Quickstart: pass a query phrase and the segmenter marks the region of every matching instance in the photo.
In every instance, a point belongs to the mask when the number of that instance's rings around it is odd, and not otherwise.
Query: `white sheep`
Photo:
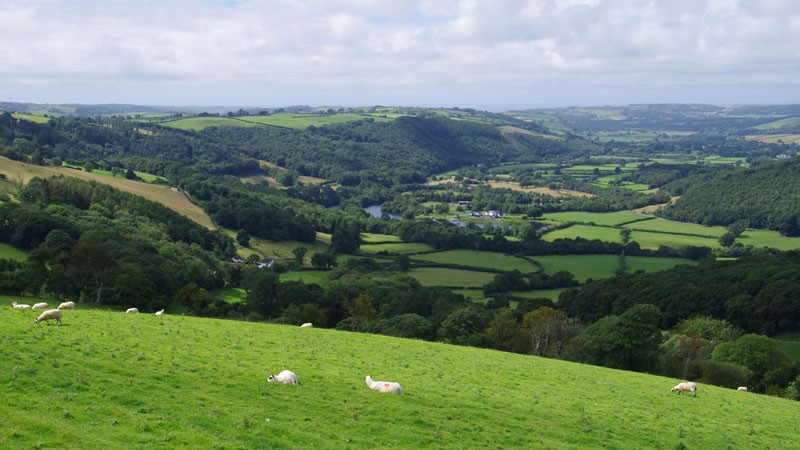
[[[738,387],[737,391],[742,391],[747,392],[748,390],[748,388],[744,386],[739,386],[741,387]]]
[[[31,309],[44,309],[48,307],[48,304],[44,302],[39,302],[41,303],[37,303],[32,306]]]
[[[56,308],[60,310],[69,309],[74,309],[75,307],[75,303],[72,301],[67,301],[69,302],[64,302],[60,304],[60,305]]]
[[[59,324],[61,324],[62,313],[61,310],[55,309],[50,309],[52,310],[47,310],[41,313],[35,321],[36,325],[37,324],[44,319],[49,325],[49,320],[53,319]]]
[[[301,328],[313,328],[313,323],[302,323],[304,324],[300,325]]]
[[[369,388],[374,391],[381,392],[390,393],[400,395],[405,395],[399,383],[395,382],[377,381],[372,380],[371,376],[366,376],[366,383]]]
[[[291,384],[296,385],[300,384],[297,379],[297,377],[295,373],[291,371],[287,370],[283,370],[277,375],[270,375],[267,380],[267,382],[276,382],[284,384]]]
[[[693,392],[695,397],[697,394],[697,387],[695,383],[691,382],[682,382],[675,386],[671,389],[672,393],[677,391],[679,394],[683,391]]]
[[[164,309],[162,309],[156,312],[155,313],[156,316],[160,316],[163,315],[164,311]]]
[[[27,309],[31,308],[31,306],[27,304],[18,304],[16,301],[12,302],[12,306],[17,309]]]
[[[139,312],[138,308],[128,308],[125,313],[128,314],[134,314],[139,313]]]

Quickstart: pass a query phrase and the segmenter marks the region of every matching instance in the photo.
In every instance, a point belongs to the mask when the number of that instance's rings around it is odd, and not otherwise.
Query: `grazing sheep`
[[[54,319],[57,323],[61,324],[62,313],[61,310],[55,309],[50,309],[52,310],[47,310],[41,313],[35,321],[36,325],[37,324],[44,319],[49,325],[49,320]]]
[[[374,391],[381,392],[390,393],[400,395],[405,395],[399,383],[395,382],[377,381],[372,380],[371,376],[366,376],[366,383],[369,388]]]
[[[44,302],[40,302],[42,303],[37,303],[32,306],[31,309],[44,309],[48,307],[48,304]]]
[[[693,392],[696,398],[697,392],[697,387],[695,383],[691,382],[682,382],[677,385],[670,390],[673,392],[678,392],[679,394],[683,391],[688,391]]]
[[[134,314],[139,313],[139,312],[138,308],[130,308],[126,310],[126,314]]]
[[[56,308],[60,310],[69,309],[73,309],[75,308],[75,304],[73,301],[70,301],[62,303]]]
[[[737,391],[742,391],[747,392],[748,390],[748,388],[744,386],[739,386],[741,387],[738,387]]]
[[[16,301],[12,302],[12,306],[17,309],[27,309],[31,308],[30,305],[26,304],[18,304]]]
[[[163,315],[164,311],[164,309],[162,309],[154,313],[155,315],[159,316]]]
[[[277,375],[270,375],[266,381],[270,383],[272,382],[276,382],[284,384],[291,384],[296,385],[300,384],[297,379],[297,377],[295,373],[291,371],[287,370],[283,370]]]
[[[313,323],[302,323],[304,324],[300,325],[301,328],[313,328]]]

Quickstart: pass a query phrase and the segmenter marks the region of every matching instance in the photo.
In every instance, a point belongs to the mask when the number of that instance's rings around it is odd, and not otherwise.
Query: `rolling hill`
[[[669,392],[678,380],[489,350],[329,330],[152,314],[127,315],[119,311],[79,308],[64,313],[63,325],[34,325],[35,311],[12,309],[10,301],[34,300],[0,296],[0,320],[3,324],[0,348],[0,390],[4,430],[0,435],[0,448],[451,448],[720,448],[755,449],[796,447],[798,403],[773,397],[702,385],[696,398]],[[364,376],[401,382],[406,394],[402,397],[371,392],[364,384]],[[266,384],[267,375],[285,369],[295,370],[303,386]]]

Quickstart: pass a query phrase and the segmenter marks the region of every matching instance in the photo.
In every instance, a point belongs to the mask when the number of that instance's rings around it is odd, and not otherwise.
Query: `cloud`
[[[41,86],[92,83],[122,86],[127,83],[171,85],[217,86],[221,93],[226,85],[304,88],[368,87],[375,88],[461,86],[474,90],[500,85],[511,89],[674,86],[796,84],[800,72],[800,4],[793,0],[407,0],[402,2],[383,0],[236,1],[142,0],[135,2],[8,0],[0,4],[0,87]]]

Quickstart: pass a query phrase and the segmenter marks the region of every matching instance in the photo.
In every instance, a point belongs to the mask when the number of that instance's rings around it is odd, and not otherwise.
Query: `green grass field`
[[[20,120],[24,120],[36,123],[41,124],[47,123],[50,119],[50,118],[37,115],[21,113],[14,112],[16,113],[12,113],[12,116]]]
[[[585,224],[589,224],[593,223],[598,225],[613,226],[623,223],[633,222],[639,220],[647,220],[648,216],[633,212],[625,211],[606,213],[600,213],[571,211],[571,212],[546,213],[542,216],[546,219],[558,222],[573,222]]]
[[[0,243],[0,259],[12,259],[20,261],[25,261],[29,255],[24,250],[20,249],[9,244]]]
[[[601,279],[613,277],[619,265],[619,256],[615,255],[548,255],[534,257],[544,268],[546,274],[553,274],[559,271],[570,271],[578,281],[582,283],[589,279]],[[638,270],[643,270],[647,272],[665,270],[680,264],[696,264],[692,261],[678,258],[665,258],[635,257],[629,256],[625,258],[626,273],[632,273]]]
[[[616,228],[585,225],[574,225],[569,227],[555,230],[547,233],[542,236],[542,240],[551,242],[560,239],[574,239],[578,237],[589,240],[598,239],[605,242],[621,242],[621,230]]]
[[[427,244],[410,242],[412,243],[395,243],[373,244],[362,244],[360,247],[360,252],[366,254],[376,254],[384,252],[390,255],[413,254],[413,253],[426,252],[434,250],[434,248]]]
[[[713,248],[721,248],[717,238],[705,238],[701,237],[677,234],[662,233],[639,231],[635,230],[631,232],[629,239],[638,243],[641,248],[654,250],[663,245],[667,247],[676,248],[691,246],[699,246]]]
[[[245,247],[237,246],[237,253],[245,259],[252,254],[256,254],[263,258],[269,258],[284,263],[294,260],[293,250],[300,247],[306,248],[307,252],[304,257],[304,263],[308,265],[312,256],[317,253],[323,253],[328,250],[330,242],[330,236],[322,233],[317,233],[317,239],[312,243],[308,243],[296,241],[280,241],[280,242],[251,237],[249,247]],[[235,237],[235,232],[227,229],[225,230],[230,236]]]
[[[557,289],[536,290],[528,291],[513,291],[508,293],[516,297],[527,298],[547,298],[557,303],[560,294],[566,290],[566,288],[561,288]]]
[[[238,118],[244,121],[264,125],[297,129],[304,129],[310,126],[318,126],[343,123],[354,121],[368,119],[372,119],[378,122],[386,122],[394,120],[392,119],[378,116],[346,113],[326,115],[327,114],[305,114],[283,113],[278,113],[266,116],[246,116]]]
[[[745,245],[751,245],[756,248],[765,247],[778,249],[784,251],[800,249],[800,238],[796,237],[785,237],[776,231],[762,230],[747,230],[735,240]]]
[[[518,270],[523,273],[528,273],[535,272],[539,270],[537,266],[528,260],[510,255],[500,253],[469,250],[449,250],[440,252],[415,255],[410,259],[415,260],[426,261],[444,264],[453,264],[481,268],[487,268],[501,270],[505,271]]]
[[[469,270],[455,269],[434,267],[413,268],[407,273],[417,280],[424,286],[439,286],[469,288],[479,288],[493,280],[496,275],[495,273],[484,272]]]
[[[216,289],[208,292],[216,299],[222,300],[228,303],[240,303],[245,301],[247,294],[245,290],[241,288],[226,288],[222,289]]]
[[[777,340],[779,348],[794,359],[800,361],[800,342],[795,341]]]
[[[362,242],[366,244],[379,243],[388,243],[392,242],[396,243],[400,243],[403,241],[397,236],[384,234],[370,233],[361,233]]]
[[[1,342],[0,361],[0,414],[3,418],[0,448],[114,449],[119,448],[322,448],[384,449],[439,448],[677,449],[684,448],[788,449],[797,447],[797,422],[800,406],[797,402],[700,384],[697,397],[670,393],[670,389],[678,380],[490,350],[323,329],[177,316],[127,315],[121,312],[79,308],[64,313],[63,325],[32,324],[37,312],[10,308],[11,297],[0,297]],[[401,383],[405,397],[371,392],[364,384],[364,376]],[[285,369],[296,371],[302,386],[266,384],[267,375]]]
[[[636,230],[649,231],[657,231],[667,233],[694,235],[702,236],[717,239],[723,235],[727,231],[725,227],[717,226],[707,226],[690,223],[679,222],[658,218],[653,218],[655,219],[627,224],[626,227]]]
[[[330,272],[321,270],[308,270],[304,271],[291,271],[280,274],[280,281],[302,281],[307,284],[320,284],[321,280]]]
[[[250,127],[261,126],[255,123],[222,116],[218,117],[214,116],[212,117],[192,117],[161,122],[159,124],[166,127],[184,130],[190,130],[199,131],[209,127],[233,126],[238,127]]]

